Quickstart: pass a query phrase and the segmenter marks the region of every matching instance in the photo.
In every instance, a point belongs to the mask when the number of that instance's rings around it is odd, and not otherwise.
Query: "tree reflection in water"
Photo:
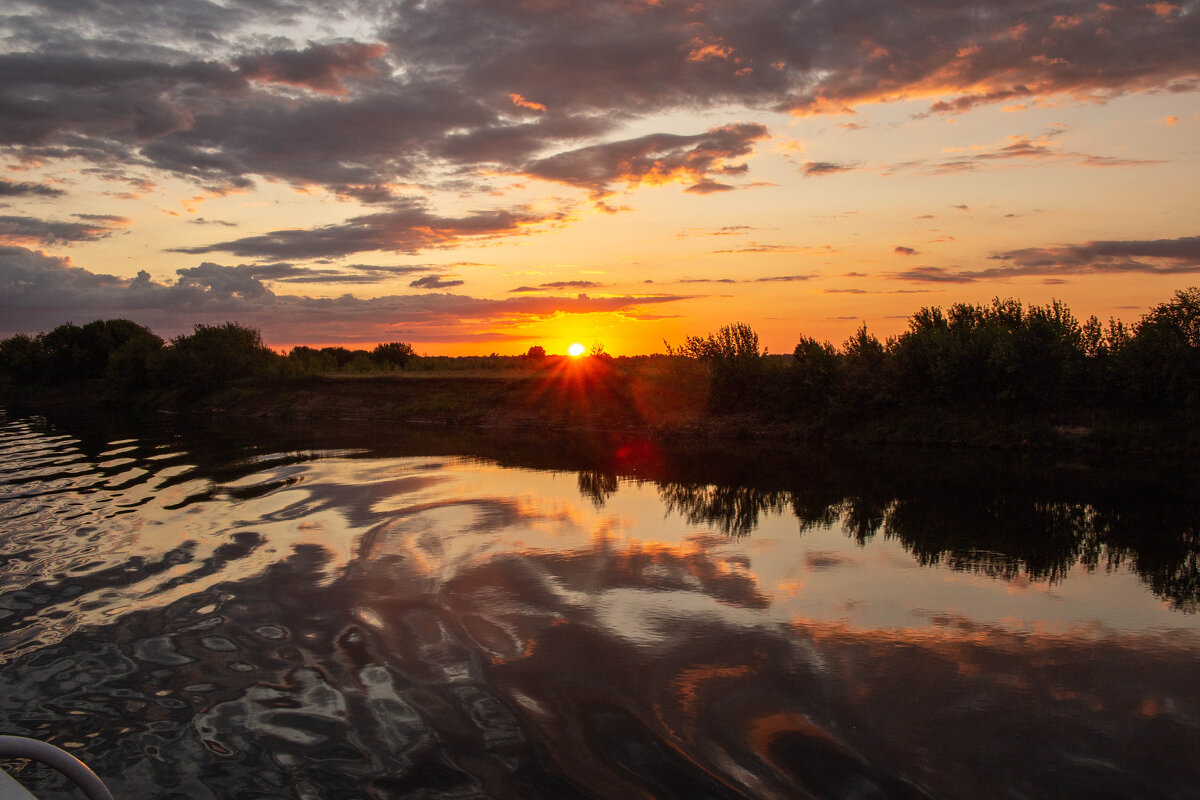
[[[735,483],[710,483],[694,480],[657,480],[658,494],[668,510],[697,525],[706,525],[728,536],[750,536],[764,515],[792,512],[802,531],[839,525],[861,545],[878,535],[900,542],[922,566],[943,566],[1006,580],[1019,578],[1057,583],[1074,567],[1112,570],[1127,564],[1161,597],[1184,612],[1200,608],[1200,495],[1195,477],[1175,475],[1168,481],[1143,473],[1122,475],[991,458],[985,467],[968,465],[965,454],[953,453],[913,460],[912,454],[898,454],[900,462],[822,461],[817,465],[786,461],[765,465],[761,472],[738,472]],[[580,491],[599,507],[619,488],[618,474],[590,469],[579,473]]]

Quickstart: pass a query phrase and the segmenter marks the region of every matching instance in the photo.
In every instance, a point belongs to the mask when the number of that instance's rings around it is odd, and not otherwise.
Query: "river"
[[[336,423],[205,422],[170,416],[125,421],[75,415],[31,416],[0,411],[0,731],[50,740],[91,764],[119,798],[903,798],[1200,797],[1200,481],[1188,465],[1023,457],[986,451],[815,452],[747,442],[722,450],[680,441],[669,447],[617,434],[478,431]],[[48,769],[9,764],[44,799],[76,796]]]

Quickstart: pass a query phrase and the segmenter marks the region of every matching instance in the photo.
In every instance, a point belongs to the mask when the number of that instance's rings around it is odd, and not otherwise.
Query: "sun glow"
[[[585,346],[577,342],[569,345],[567,352],[572,357],[578,357],[583,355],[586,350]]]

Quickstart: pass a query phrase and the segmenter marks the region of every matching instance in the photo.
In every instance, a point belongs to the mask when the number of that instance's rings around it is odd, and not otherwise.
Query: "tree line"
[[[712,413],[738,413],[832,429],[906,417],[939,415],[1075,418],[1086,412],[1112,413],[1135,418],[1196,417],[1200,407],[1200,288],[1182,289],[1131,324],[1091,317],[1081,323],[1062,302],[1031,306],[1012,299],[996,299],[986,304],[957,303],[946,309],[928,306],[912,315],[902,333],[880,340],[863,325],[839,347],[802,335],[790,357],[766,354],[751,326],[735,322],[705,336],[692,336],[655,359],[658,368],[707,366]],[[99,320],[80,326],[69,323],[35,336],[19,334],[0,341],[0,385],[53,386],[81,380],[103,381],[115,394],[161,389],[195,397],[242,380],[354,372],[481,369],[523,366],[536,368],[552,359],[537,345],[522,356],[420,357],[407,342],[384,343],[371,350],[296,347],[283,356],[264,346],[259,330],[232,322],[196,326],[192,333],[165,340],[129,319]],[[612,358],[596,346],[590,359],[636,364],[638,359]]]
[[[1200,287],[1181,290],[1130,325],[1111,318],[1105,325],[1094,315],[1081,323],[1062,302],[1027,306],[1016,300],[998,298],[987,304],[957,303],[946,309],[926,306],[911,317],[904,332],[881,341],[863,325],[838,348],[829,343],[802,336],[788,361],[765,357],[753,329],[743,324],[729,325],[706,337],[689,337],[680,348],[667,347],[670,354],[702,359],[710,364],[712,404],[719,411],[759,408],[785,414],[803,413],[832,421],[939,412],[1039,416],[1074,415],[1083,410],[1109,410],[1128,415],[1155,417],[1193,415],[1200,410]]]
[[[204,394],[244,379],[281,378],[335,372],[361,372],[403,369],[416,354],[410,344],[399,342],[381,344],[369,351],[336,347],[314,348],[299,346],[282,356],[264,345],[259,330],[233,322],[213,325],[197,324],[192,333],[165,340],[147,328],[126,319],[97,320],[81,326],[68,323],[34,336],[19,334],[0,341],[0,380],[24,386],[56,386],[82,381],[103,381],[112,391],[125,394],[154,389],[172,389],[188,395]]]

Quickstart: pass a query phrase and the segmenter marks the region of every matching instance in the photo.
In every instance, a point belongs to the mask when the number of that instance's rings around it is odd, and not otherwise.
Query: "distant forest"
[[[840,346],[802,336],[790,356],[766,355],[753,328],[738,322],[667,348],[667,355],[612,358],[598,346],[582,361],[604,366],[614,382],[637,374],[638,369],[707,371],[709,413],[715,417],[739,415],[799,424],[808,431],[924,420],[927,424],[939,418],[1037,419],[1047,423],[1088,425],[1098,420],[1193,422],[1200,417],[1200,287],[1181,290],[1131,324],[1091,317],[1081,323],[1064,304],[1025,305],[1013,298],[920,309],[901,334],[881,340],[863,326]],[[566,362],[534,345],[523,356],[420,357],[407,342],[384,343],[371,350],[298,347],[281,356],[263,345],[260,331],[238,324],[196,325],[193,332],[167,341],[130,320],[116,319],[64,325],[36,336],[20,334],[0,341],[0,387],[8,394],[89,382],[103,386],[106,398],[152,397],[184,403],[237,384],[287,381],[314,376],[496,371],[505,374],[551,374]]]

